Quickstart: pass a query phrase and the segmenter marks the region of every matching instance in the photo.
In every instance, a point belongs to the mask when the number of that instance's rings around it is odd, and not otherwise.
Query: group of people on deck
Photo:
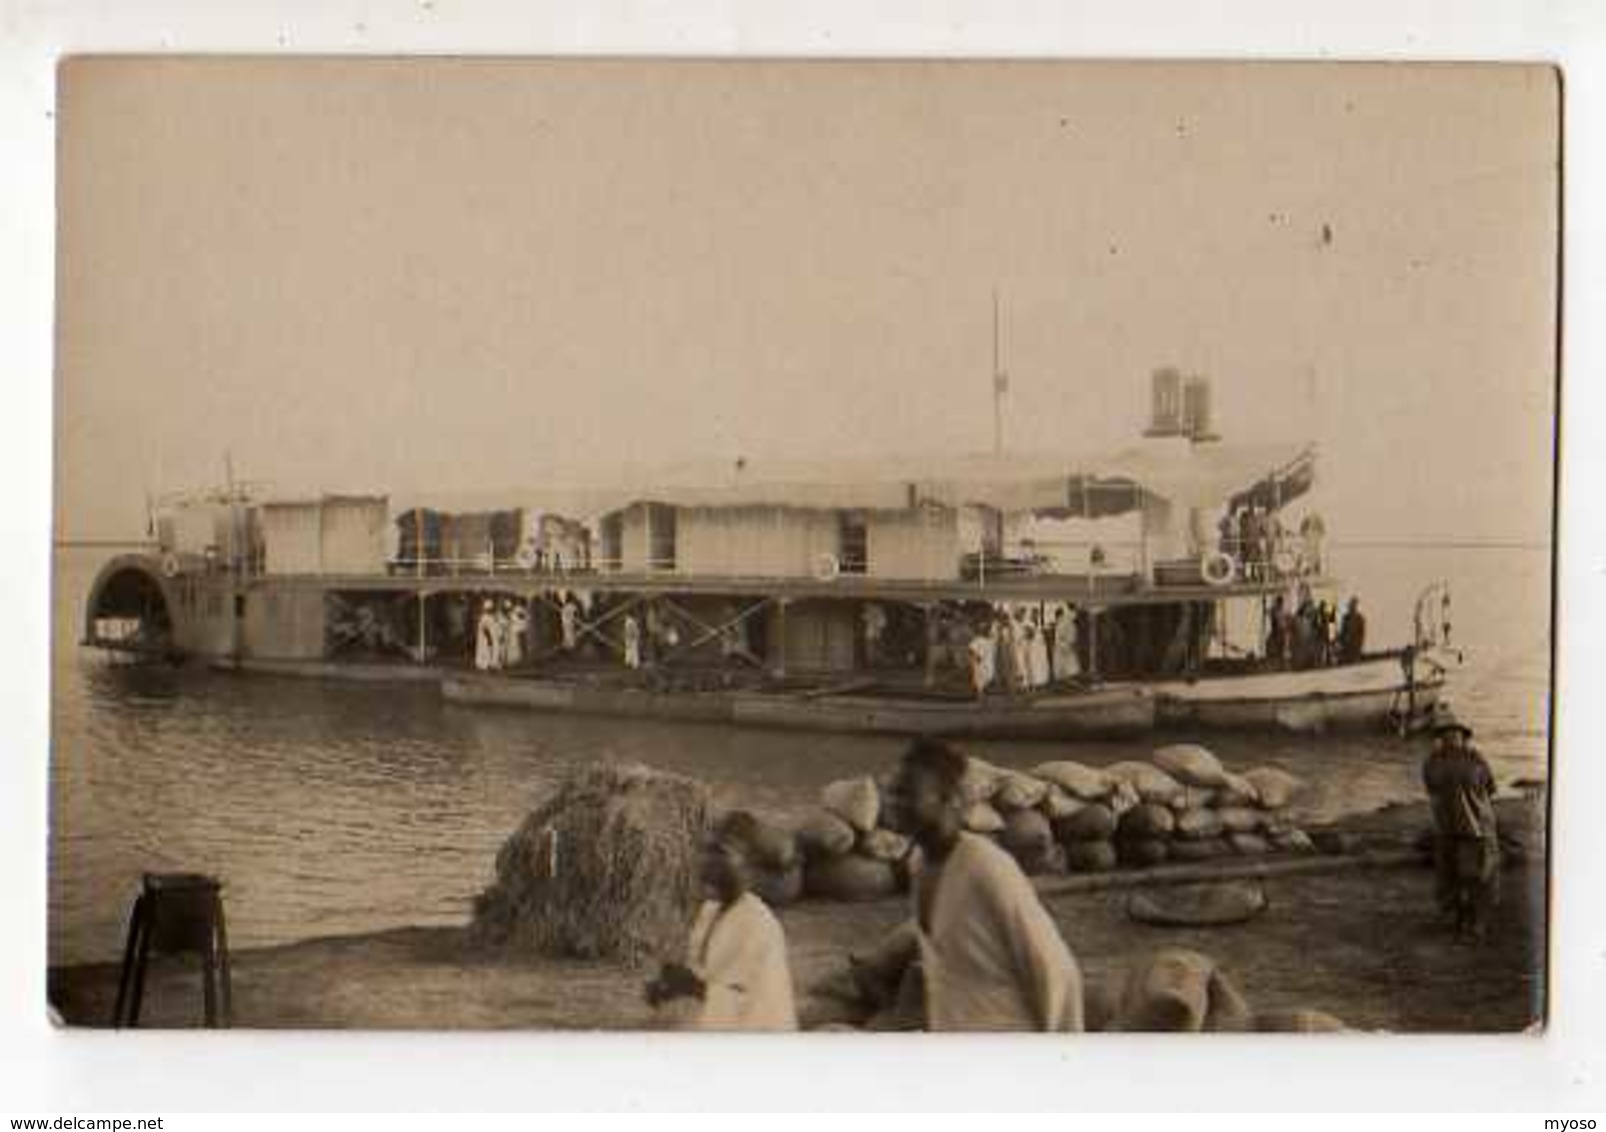
[[[1267,610],[1264,657],[1274,667],[1299,670],[1353,663],[1361,659],[1365,651],[1366,621],[1357,597],[1350,597],[1341,618],[1333,601],[1316,601],[1308,587],[1301,584],[1291,600],[1277,594]]]
[[[1243,578],[1248,581],[1261,581],[1293,574],[1311,576],[1321,576],[1325,565],[1326,525],[1321,515],[1313,511],[1303,515],[1295,534],[1286,529],[1277,510],[1251,503],[1227,509],[1219,523],[1219,549],[1240,563]]]
[[[474,654],[474,667],[480,671],[495,671],[515,667],[523,663],[527,650],[530,615],[525,603],[512,599],[485,599],[476,626]]]
[[[1036,690],[1080,675],[1074,614],[1068,606],[1061,605],[1049,616],[1041,607],[1019,611],[1000,609],[972,626],[967,651],[972,690],[978,700],[994,690],[1015,694]]]
[[[1072,1032],[1084,1029],[1083,979],[1077,961],[1019,864],[996,843],[963,829],[965,756],[939,740],[919,739],[905,749],[888,801],[894,819],[914,841],[911,919],[896,931],[911,936],[915,950],[911,970],[921,982],[925,1028],[940,1031],[982,1030]],[[752,815],[738,810],[719,821],[703,849],[701,872],[707,898],[696,913],[685,958],[668,962],[647,988],[647,1001],[658,1009],[675,1006],[681,1027],[713,1030],[795,1030],[798,1024],[784,928],[750,885],[759,827]]]

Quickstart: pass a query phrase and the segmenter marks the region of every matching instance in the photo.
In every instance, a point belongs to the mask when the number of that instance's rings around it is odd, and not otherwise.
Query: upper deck
[[[517,596],[560,589],[633,594],[749,596],[787,600],[846,599],[904,602],[915,605],[940,602],[1063,602],[1111,607],[1267,597],[1285,592],[1293,576],[1215,585],[1198,583],[1153,584],[1134,574],[997,574],[974,579],[913,580],[840,574],[832,578],[756,576],[703,576],[674,571],[589,571],[561,572],[500,569],[439,574],[413,573],[259,576],[241,579],[250,588],[432,595],[468,592]],[[1296,579],[1318,590],[1336,585],[1335,578],[1306,574]]]

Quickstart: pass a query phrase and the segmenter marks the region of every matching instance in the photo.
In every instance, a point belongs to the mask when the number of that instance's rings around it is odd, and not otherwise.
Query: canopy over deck
[[[539,487],[392,495],[394,510],[475,511],[520,506],[574,516],[599,516],[640,502],[689,508],[783,507],[824,510],[903,510],[923,505],[988,507],[1008,514],[1029,513],[1058,518],[1114,516],[1141,509],[1146,498],[1163,500],[1175,507],[1208,509],[1251,502],[1278,507],[1307,492],[1314,482],[1315,447],[1308,445],[1237,445],[1211,444],[1146,444],[1100,458],[1080,459],[1056,455],[971,455],[800,463],[741,461],[681,465],[657,469],[634,469],[587,483],[558,477]]]

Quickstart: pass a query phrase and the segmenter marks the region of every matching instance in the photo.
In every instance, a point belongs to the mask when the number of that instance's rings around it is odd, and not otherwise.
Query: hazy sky
[[[1219,429],[1228,439],[1317,441],[1323,506],[1335,537],[1547,538],[1554,375],[1557,82],[1544,67],[194,60],[78,60],[61,71],[57,537],[139,533],[145,492],[218,483],[227,449],[239,475],[302,488],[451,489],[539,483],[543,469],[708,457],[803,458],[985,449],[990,444],[991,290],[1002,294],[1009,447],[1023,451],[1099,451],[1132,442],[1146,417],[1150,370],[1166,363],[1213,376]]]

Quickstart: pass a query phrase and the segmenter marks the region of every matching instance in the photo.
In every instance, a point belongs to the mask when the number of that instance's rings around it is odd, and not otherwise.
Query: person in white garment
[[[633,615],[626,615],[623,622],[624,661],[627,667],[633,670],[641,667],[642,660],[641,645],[641,626]]]
[[[565,597],[560,606],[561,649],[566,653],[574,653],[578,643],[578,609],[576,601],[571,597]]]
[[[1051,682],[1050,660],[1048,644],[1045,631],[1038,618],[1034,615],[1027,626],[1027,664],[1030,686],[1035,689],[1046,687]]]
[[[511,602],[503,598],[496,611],[497,647],[495,668],[502,669],[508,667],[512,633]]]
[[[702,849],[701,876],[707,898],[699,907],[690,931],[684,963],[668,963],[647,989],[647,1000],[683,1029],[727,1031],[790,1031],[798,1029],[795,1001],[784,930],[764,901],[751,891],[752,862],[760,835],[759,822],[747,811],[734,811],[719,821]]]
[[[1062,681],[1073,679],[1081,672],[1077,652],[1077,637],[1074,611],[1067,605],[1059,610],[1054,628],[1053,653],[1053,675],[1055,680]]]
[[[996,638],[988,632],[973,630],[967,648],[972,688],[977,699],[983,698],[995,679]]]
[[[498,656],[500,648],[496,615],[493,601],[487,599],[483,604],[481,613],[477,623],[474,661],[476,669],[480,671],[489,671],[497,667]]]
[[[1079,965],[1016,860],[991,840],[963,830],[965,755],[935,739],[917,739],[905,750],[890,793],[892,820],[914,839],[918,848],[912,867],[913,918],[925,991],[925,1023],[931,1031],[979,1030],[1077,1032],[1084,1028],[1083,983]]]
[[[518,602],[513,604],[509,617],[510,627],[505,647],[506,663],[508,667],[515,667],[522,664],[525,656],[530,624],[530,615],[524,603]]]

